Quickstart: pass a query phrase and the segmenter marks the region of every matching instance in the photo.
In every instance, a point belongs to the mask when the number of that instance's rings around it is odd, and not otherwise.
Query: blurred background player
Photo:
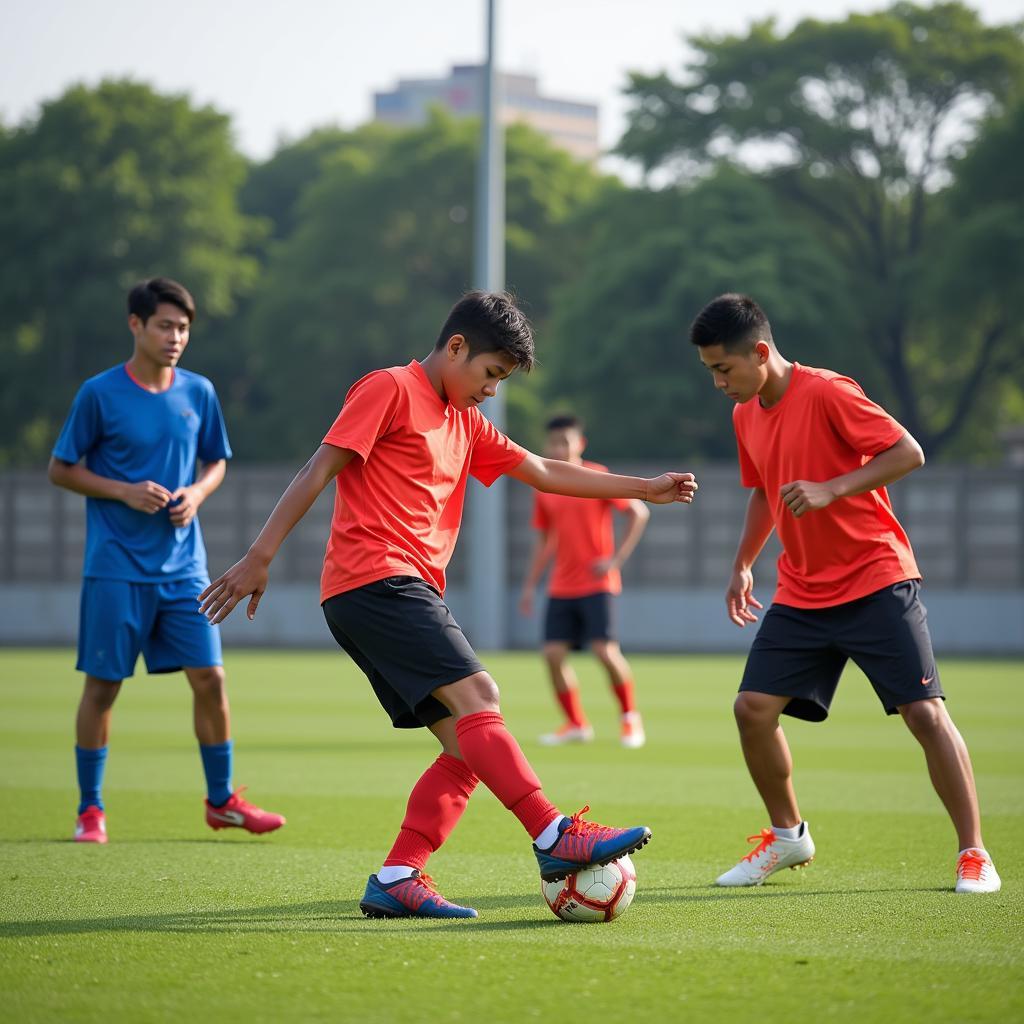
[[[456,826],[479,780],[518,818],[531,839],[543,880],[557,880],[589,864],[609,862],[642,846],[651,835],[647,827],[614,828],[583,820],[583,812],[567,818],[545,796],[538,777],[502,718],[497,684],[483,666],[444,601],[445,571],[458,537],[469,475],[488,486],[504,473],[538,489],[595,498],[633,496],[658,503],[690,502],[697,488],[692,474],[667,473],[654,479],[618,476],[532,455],[497,430],[478,408],[516,368],[530,369],[534,360],[533,328],[508,293],[469,292],[451,310],[431,351],[423,360],[375,371],[355,382],[318,450],[291,482],[247,554],[203,591],[201,608],[216,624],[246,597],[251,619],[268,584],[270,564],[286,537],[330,482],[336,478],[334,512],[321,581],[322,609],[333,637],[365,674],[394,728],[429,728],[443,749],[413,787],[399,834],[381,869],[369,877],[360,907],[368,917],[477,917],[476,910],[447,901],[424,872],[428,860]]]
[[[782,545],[776,593],[753,642],[734,707],[745,761],[767,810],[771,826],[749,839],[759,845],[716,881],[721,886],[757,885],[776,871],[809,863],[816,851],[807,824],[801,817],[792,783],[792,759],[779,719],[782,714],[814,722],[824,721],[848,658],[866,674],[888,716],[899,714],[924,751],[930,778],[954,825],[959,843],[954,889],[963,893],[997,892],[1001,881],[983,843],[973,771],[967,747],[946,710],[920,592],[920,574],[907,535],[893,512],[886,486],[922,466],[925,458],[916,440],[848,376],[787,361],[776,348],[768,319],[755,301],[747,296],[726,293],[709,303],[692,322],[691,337],[717,388],[735,403],[733,415],[742,483],[752,490],[726,599],[729,617],[739,627],[755,622],[752,566],[774,528]]]
[[[124,678],[132,676],[140,651],[151,674],[184,671],[193,692],[195,729],[207,784],[206,821],[213,829],[240,827],[257,834],[279,828],[286,819],[251,805],[231,789],[233,751],[219,631],[200,614],[195,599],[208,583],[205,547],[196,512],[222,481],[231,451],[218,399],[210,380],[176,366],[188,344],[196,304],[184,286],[164,277],[138,283],[128,295],[128,325],[135,341],[132,358],[88,380],[81,386],[55,445],[48,470],[51,482],[88,498],[77,667],[86,676],[76,722],[76,756],[80,798],[74,838],[80,842],[108,842],[102,790],[112,709]]]
[[[640,501],[620,498],[597,500],[536,492],[532,522],[538,536],[518,605],[525,616],[533,615],[535,590],[549,562],[553,560],[545,619],[543,652],[557,698],[566,716],[566,722],[554,732],[539,737],[542,744],[555,745],[592,740],[594,732],[583,711],[578,680],[568,660],[569,652],[588,645],[605,669],[621,710],[620,738],[623,746],[634,748],[644,745],[645,737],[641,716],[636,709],[632,672],[615,637],[614,596],[622,592],[620,571],[644,532],[651,514]],[[586,444],[582,421],[571,415],[559,415],[548,420],[545,456],[606,473],[608,468],[582,459]],[[615,547],[612,510],[620,512],[628,521],[619,546]]]

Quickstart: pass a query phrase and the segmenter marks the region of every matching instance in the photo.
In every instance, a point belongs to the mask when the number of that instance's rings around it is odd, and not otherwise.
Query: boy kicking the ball
[[[188,343],[196,306],[187,289],[171,279],[155,278],[138,284],[128,295],[128,325],[134,338],[134,353],[129,360],[83,383],[53,450],[48,473],[52,483],[87,497],[87,522],[77,668],[86,674],[76,722],[76,755],[80,800],[74,839],[80,842],[107,843],[106,817],[101,793],[113,706],[124,678],[132,676],[140,651],[151,674],[184,671],[193,692],[195,729],[207,784],[206,823],[214,829],[239,827],[256,834],[277,830],[286,820],[246,802],[231,786],[233,750],[219,632],[198,611],[195,598],[209,582],[197,509],[222,482],[231,453],[218,399],[210,381],[177,365]]]
[[[246,597],[251,620],[268,584],[269,565],[285,538],[331,480],[336,480],[334,513],[321,581],[322,608],[333,637],[365,674],[395,728],[429,728],[443,749],[412,789],[399,833],[379,872],[370,876],[360,906],[368,917],[477,917],[476,910],[444,900],[423,869],[457,824],[479,780],[519,819],[530,838],[544,880],[558,880],[586,865],[607,863],[641,847],[651,837],[648,827],[614,828],[585,821],[581,812],[567,818],[548,800],[534,771],[502,719],[497,685],[478,659],[443,600],[445,572],[459,532],[468,476],[488,485],[504,473],[544,491],[596,498],[635,498],[658,503],[690,502],[697,487],[692,474],[668,473],[651,480],[607,474],[530,454],[495,429],[478,408],[515,369],[532,367],[534,348],[531,326],[507,294],[471,292],[454,305],[431,352],[423,360],[370,373],[350,388],[340,413],[311,459],[290,484],[247,554],[202,593],[202,608],[214,624],[221,621]]]
[[[867,676],[888,715],[899,714],[923,748],[931,780],[954,825],[958,839],[955,891],[962,893],[996,892],[1001,882],[983,842],[971,762],[964,741],[947,713],[920,596],[920,575],[906,534],[893,513],[885,487],[921,466],[925,460],[917,442],[849,377],[787,361],[776,348],[767,317],[751,298],[729,293],[710,302],[693,321],[690,336],[717,388],[736,403],[733,412],[742,482],[752,490],[726,599],[729,617],[739,628],[756,621],[752,566],[774,528],[782,544],[776,593],[753,642],[734,709],[746,764],[768,812],[770,827],[750,839],[758,846],[716,881],[719,886],[756,886],[778,870],[809,864],[816,850],[793,793],[791,755],[779,719],[784,714],[814,722],[825,720],[844,665],[851,658]]]
[[[562,727],[540,737],[545,746],[591,741],[594,732],[584,714],[577,679],[568,661],[569,651],[588,645],[604,667],[620,709],[620,742],[627,748],[639,748],[646,742],[642,720],[636,708],[632,672],[616,639],[614,629],[614,599],[621,591],[620,571],[645,530],[650,512],[638,500],[618,498],[599,501],[555,494],[535,494],[532,525],[539,532],[519,602],[520,612],[532,615],[535,589],[549,562],[554,561],[545,616],[543,652],[557,699],[567,717]],[[545,455],[604,473],[607,467],[582,460],[586,444],[582,422],[574,416],[562,415],[548,420]],[[620,544],[616,549],[613,525],[613,510],[624,516],[627,524]]]

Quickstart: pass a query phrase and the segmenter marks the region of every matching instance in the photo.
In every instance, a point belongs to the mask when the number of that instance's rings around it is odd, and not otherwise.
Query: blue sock
[[[106,746],[98,749],[84,749],[76,745],[75,750],[78,780],[80,791],[80,802],[78,811],[80,815],[88,806],[95,806],[102,810],[104,806],[101,795],[101,791],[108,749]]]
[[[233,792],[231,782],[232,777],[233,741],[229,740],[220,744],[200,745],[200,749],[207,786],[209,803],[216,807],[221,806],[229,800]]]

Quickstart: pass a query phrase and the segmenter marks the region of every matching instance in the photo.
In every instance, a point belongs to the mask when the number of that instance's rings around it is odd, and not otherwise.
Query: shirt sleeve
[[[93,388],[87,384],[82,386],[76,395],[69,413],[52,451],[54,457],[64,462],[74,465],[90,451],[100,439],[102,432],[102,420],[99,400]]]
[[[231,458],[232,454],[222,410],[215,390],[211,383],[206,390],[197,447],[197,455],[205,464]]]
[[[471,475],[486,486],[490,486],[498,477],[519,465],[526,456],[526,451],[495,428],[491,422],[475,408],[473,411],[476,429],[469,469]]]
[[[377,441],[388,432],[400,399],[399,386],[391,374],[384,370],[373,372],[356,382],[348,392],[341,410],[333,425],[323,439],[323,443],[354,451],[365,462]]]
[[[907,431],[882,408],[868,398],[856,382],[847,377],[835,377],[821,390],[826,413],[835,430],[852,448],[863,456],[873,456],[895,444]]]
[[[550,529],[550,519],[540,494],[535,492],[533,498],[533,510],[531,520],[531,527],[536,530],[542,531],[546,531]]]

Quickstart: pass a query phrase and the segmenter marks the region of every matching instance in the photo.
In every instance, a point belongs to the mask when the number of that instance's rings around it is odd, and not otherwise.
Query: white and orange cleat
[[[260,834],[273,831],[285,824],[286,819],[278,814],[266,811],[242,799],[241,793],[247,788],[243,786],[236,790],[224,805],[216,807],[205,801],[206,821],[209,826],[216,830],[235,827],[243,828],[251,833]]]
[[[631,711],[623,714],[621,718],[620,735],[620,742],[623,747],[635,749],[644,746],[646,738],[642,720],[639,712]]]
[[[73,838],[75,842],[104,844],[108,842],[104,811],[96,805],[87,806],[77,819]]]
[[[814,859],[815,848],[807,823],[803,821],[801,835],[795,841],[780,837],[770,828],[764,829],[757,835],[748,837],[748,842],[758,842],[758,846],[731,869],[716,879],[716,885],[728,887],[753,886],[759,885],[776,872],[785,868],[796,869],[807,865]]]
[[[568,722],[554,732],[541,735],[538,740],[542,745],[551,746],[556,746],[574,743],[583,743],[592,741],[594,737],[594,730],[588,723],[580,726]]]
[[[988,853],[981,848],[968,848],[960,853],[956,868],[955,893],[997,893],[1001,887],[1001,880]]]

